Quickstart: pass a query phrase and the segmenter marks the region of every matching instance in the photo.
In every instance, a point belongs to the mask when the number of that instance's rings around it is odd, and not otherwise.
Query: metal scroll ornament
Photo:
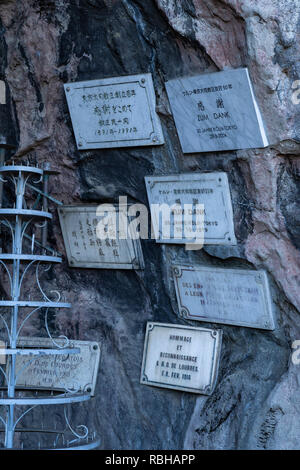
[[[58,291],[45,293],[40,284],[40,272],[50,269],[52,263],[61,263],[61,257],[47,246],[47,226],[52,217],[48,210],[48,199],[57,202],[48,194],[47,181],[52,172],[46,165],[44,169],[21,164],[0,166],[0,181],[8,190],[9,200],[14,193],[15,204],[11,208],[0,206],[0,224],[2,234],[6,236],[5,246],[11,246],[11,253],[5,253],[0,249],[0,264],[6,276],[2,276],[6,300],[0,300],[0,337],[1,341],[0,358],[1,391],[0,396],[0,440],[4,448],[11,449],[17,448],[56,449],[92,449],[98,447],[100,443],[96,436],[84,425],[76,425],[71,422],[72,416],[78,416],[72,410],[72,404],[85,402],[91,399],[89,390],[81,391],[62,388],[62,391],[21,389],[17,386],[18,376],[34,361],[44,355],[56,358],[80,353],[80,349],[73,347],[66,336],[60,336],[60,341],[55,341],[50,332],[54,318],[54,309],[71,308],[70,304],[62,301]],[[42,328],[51,341],[52,348],[21,347],[18,339],[26,333],[26,328],[35,318],[37,326],[42,323]],[[25,295],[24,291],[35,292],[32,282],[24,288],[30,269],[35,267],[36,299],[32,299],[32,294]],[[22,370],[18,370],[17,355],[28,356],[28,361],[22,361]],[[36,410],[40,405],[55,406],[50,410],[43,407],[39,408],[38,419],[34,418]],[[35,423],[43,421],[43,416],[47,417],[47,427]],[[54,375],[57,361],[53,359]]]

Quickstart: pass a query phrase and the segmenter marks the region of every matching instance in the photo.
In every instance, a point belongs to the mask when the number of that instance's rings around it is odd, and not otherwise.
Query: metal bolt
[[[141,80],[141,84],[142,82],[143,84],[146,82],[145,78],[142,78]]]
[[[83,143],[82,145],[82,142],[79,142],[78,145],[80,147],[82,147]]]
[[[68,93],[70,91],[70,87],[67,87],[66,90]]]
[[[95,344],[93,347],[94,350],[97,350],[98,348],[97,344],[96,346]]]

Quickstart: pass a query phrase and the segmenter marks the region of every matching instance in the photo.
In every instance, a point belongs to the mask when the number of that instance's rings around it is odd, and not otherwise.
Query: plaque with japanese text
[[[80,349],[80,354],[38,355],[33,357],[22,355],[16,355],[16,361],[17,379],[16,388],[50,390],[56,391],[65,390],[83,392],[87,392],[94,396],[100,360],[101,347],[100,343],[87,341],[70,340],[67,344],[67,348],[73,348]],[[66,339],[55,338],[53,342],[50,338],[20,337],[18,341],[18,347],[26,349],[43,348],[63,348],[66,344]]]
[[[156,100],[152,77],[150,73],[137,75],[116,77],[82,82],[66,83],[64,87],[72,122],[78,150],[139,146],[160,145],[164,143],[164,139],[160,121],[156,111]]]
[[[147,325],[141,374],[141,384],[200,394],[209,395],[213,392],[217,377],[222,338],[222,331],[210,329],[198,328],[188,326],[148,322]]]
[[[166,87],[182,149],[184,153],[192,153],[254,148],[262,148],[268,146],[268,141],[262,118],[253,90],[253,89],[247,68],[238,69],[181,78],[168,81]]]
[[[120,206],[107,205],[106,209],[108,226],[107,238],[103,239],[99,238],[97,234],[97,226],[101,219],[97,214],[98,205],[80,205],[78,206],[63,206],[58,209],[60,220],[68,262],[71,267],[107,269],[144,269],[144,262],[140,239],[135,239],[134,235],[130,230],[130,224],[128,226],[128,236],[120,239],[118,229],[118,221],[122,220],[125,226],[126,211],[119,211]],[[114,233],[114,228],[117,223],[117,227]]]
[[[236,245],[236,239],[234,230],[232,206],[227,174],[223,172],[213,172],[209,173],[192,173],[162,176],[145,177],[146,187],[150,206],[153,229],[156,241],[160,243],[166,243],[185,244],[194,243],[196,239],[203,239],[203,244],[224,245]],[[202,219],[197,216],[202,215]]]
[[[180,316],[186,319],[248,327],[269,330],[275,329],[270,292],[267,275],[264,271],[237,269],[224,269],[216,267],[190,266],[175,266],[173,268],[174,279]]]

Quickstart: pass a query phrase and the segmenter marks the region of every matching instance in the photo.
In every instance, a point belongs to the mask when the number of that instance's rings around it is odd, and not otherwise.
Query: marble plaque
[[[243,68],[171,80],[166,83],[166,87],[183,152],[188,153],[205,152],[266,147],[268,142],[261,114],[256,101],[247,68]]]
[[[99,367],[101,346],[100,343],[85,341],[70,340],[68,347],[80,348],[80,354],[52,355],[46,355],[30,357],[26,356],[16,356],[16,369],[17,379],[16,388],[55,390],[85,391],[93,395],[95,394],[96,381]],[[49,338],[20,337],[18,343],[18,347],[27,348],[57,348]],[[62,347],[66,344],[66,339],[55,339],[55,343]]]
[[[187,326],[148,322],[145,341],[141,375],[141,383],[147,385],[178,390],[200,394],[210,395],[214,388],[217,376],[222,337],[222,330],[217,330],[191,327]]]
[[[106,239],[98,239],[96,228],[101,218],[97,216],[97,205],[82,205],[80,206],[63,206],[58,209],[61,226],[68,260],[70,267],[108,269],[144,269],[144,262],[140,240],[129,236],[125,239],[120,239],[117,232],[114,239],[115,234],[108,231]],[[115,206],[109,205],[107,212],[109,221],[113,224],[119,217],[123,220],[126,215],[118,210],[119,206]]]
[[[203,237],[204,244],[223,245],[236,245],[236,240],[234,232],[233,215],[230,192],[227,175],[223,172],[212,172],[210,173],[196,173],[145,177],[146,187],[150,206],[153,230],[157,242],[164,243],[186,244],[193,243],[193,237]],[[185,221],[184,216],[170,219],[162,215],[160,208],[164,203],[171,207],[179,203],[183,212],[185,210],[184,205],[189,204],[191,208],[187,210],[195,214],[197,205],[203,205],[204,215],[203,220],[198,221],[195,215]]]
[[[165,143],[159,118],[156,112],[156,100],[152,77],[150,73],[144,74],[70,83],[64,85],[78,150],[137,146],[160,145]]]
[[[173,269],[175,286],[180,316],[186,319],[248,327],[274,331],[275,327],[272,310],[272,305],[267,276],[264,271],[259,271],[239,269],[223,269],[215,267],[189,266],[174,266]]]

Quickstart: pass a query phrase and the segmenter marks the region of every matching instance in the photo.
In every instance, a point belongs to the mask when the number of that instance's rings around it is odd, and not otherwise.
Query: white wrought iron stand
[[[16,363],[18,355],[28,356],[25,367],[28,367],[37,356],[47,355],[56,356],[60,355],[79,354],[81,349],[72,347],[67,337],[61,336],[65,343],[62,347],[51,335],[48,324],[48,310],[56,308],[71,308],[71,304],[60,301],[60,294],[55,301],[50,300],[41,287],[39,279],[39,268],[46,265],[50,268],[50,263],[61,263],[61,258],[47,246],[47,223],[52,219],[52,215],[48,212],[48,199],[53,200],[47,193],[47,179],[52,172],[47,166],[43,169],[34,166],[18,165],[0,166],[0,176],[1,184],[10,184],[15,194],[15,204],[13,208],[0,208],[0,224],[9,229],[12,242],[12,248],[11,253],[0,253],[0,263],[7,275],[10,294],[10,299],[0,301],[0,307],[5,312],[0,314],[0,319],[3,323],[7,338],[4,348],[0,350],[1,357],[6,357],[6,368],[0,366],[4,381],[0,403],[5,411],[0,417],[0,421],[4,426],[1,431],[5,433],[4,448],[9,449],[16,448],[15,441],[16,433],[34,432],[48,434],[51,438],[51,446],[43,448],[66,449],[96,449],[100,444],[94,433],[91,434],[85,425],[77,426],[76,430],[71,426],[66,407],[70,404],[84,402],[92,399],[88,389],[83,392],[65,389],[60,392],[53,392],[46,394],[38,390],[19,389],[17,385],[18,375],[25,370],[17,370]],[[21,426],[22,419],[38,405],[64,405],[65,428],[60,430],[38,429],[27,429]],[[54,347],[50,349],[42,348],[26,349],[18,346],[18,339],[27,321],[36,312],[45,312],[45,329]],[[24,300],[21,296],[23,282],[28,270],[34,265],[36,269],[36,278],[37,286],[42,298],[38,300]],[[43,222],[42,241],[40,243],[26,233],[31,223]],[[40,209],[27,207],[25,194],[28,189],[37,193],[36,203],[41,205]],[[31,252],[23,253],[24,239],[31,239]],[[35,186],[44,181],[42,190]],[[42,448],[39,440],[34,448]]]

